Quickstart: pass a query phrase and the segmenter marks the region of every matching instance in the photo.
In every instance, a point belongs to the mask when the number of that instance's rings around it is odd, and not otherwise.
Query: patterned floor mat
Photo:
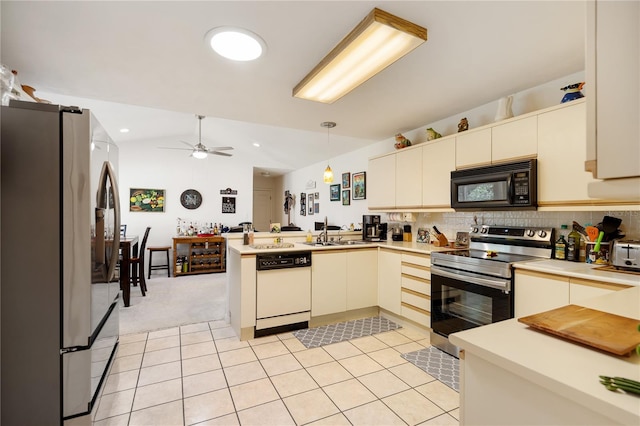
[[[432,346],[431,347],[400,355],[405,359],[439,380],[455,390],[459,392],[459,360],[452,356]]]
[[[356,338],[380,333],[401,328],[399,325],[382,317],[372,317],[318,327],[310,328],[296,331],[292,333],[306,348],[313,348]]]

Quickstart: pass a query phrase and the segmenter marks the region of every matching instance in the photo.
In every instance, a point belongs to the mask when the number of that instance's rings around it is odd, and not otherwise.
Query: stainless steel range
[[[452,355],[458,357],[458,348],[448,342],[448,334],[508,319],[514,317],[514,298],[513,263],[538,258],[552,258],[554,235],[553,228],[510,227],[485,225],[472,227],[469,234],[470,242],[468,250],[462,250],[435,252],[431,254],[431,328],[431,344]]]

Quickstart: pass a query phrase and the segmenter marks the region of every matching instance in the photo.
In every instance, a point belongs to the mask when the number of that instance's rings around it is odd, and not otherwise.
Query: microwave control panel
[[[523,171],[521,172],[517,172],[513,174],[514,197],[513,204],[529,204],[530,200],[529,193],[529,171]]]

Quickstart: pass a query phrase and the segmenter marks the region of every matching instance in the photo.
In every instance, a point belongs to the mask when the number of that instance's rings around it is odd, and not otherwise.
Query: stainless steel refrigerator
[[[13,101],[1,109],[0,174],[0,238],[1,314],[1,425],[38,425],[61,424],[68,419],[83,417],[88,420],[118,343],[119,328],[118,317],[119,283],[114,277],[118,258],[120,215],[117,179],[118,149],[89,110],[28,102]]]

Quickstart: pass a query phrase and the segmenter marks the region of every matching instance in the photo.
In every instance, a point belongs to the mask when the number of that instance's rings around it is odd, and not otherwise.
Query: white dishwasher
[[[256,322],[254,337],[259,337],[298,329],[307,328],[310,319],[311,297],[311,251],[306,251],[267,254],[260,254],[256,256]]]

